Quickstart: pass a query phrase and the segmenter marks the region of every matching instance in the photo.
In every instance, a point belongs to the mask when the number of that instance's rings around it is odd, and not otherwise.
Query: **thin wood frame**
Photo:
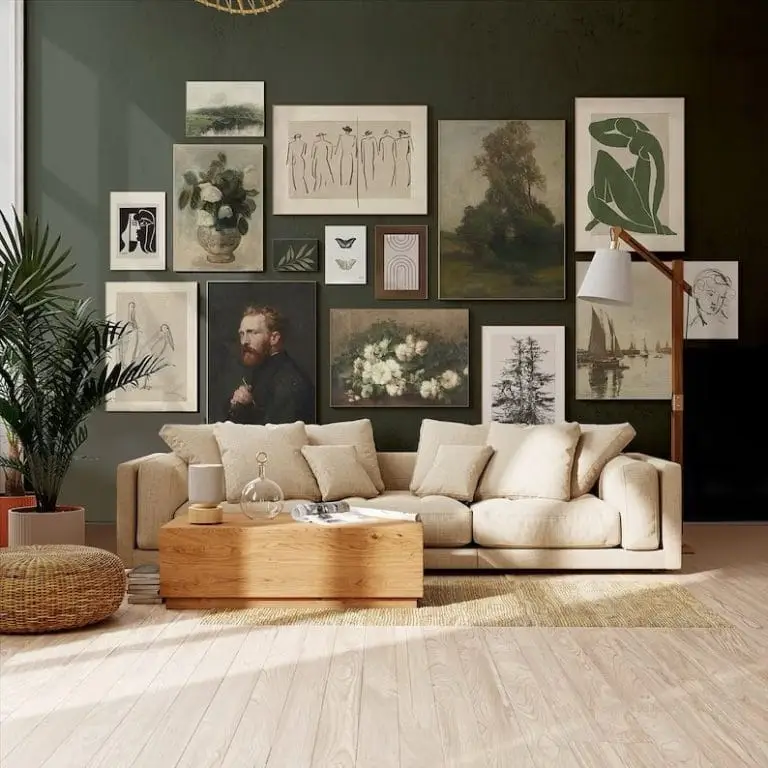
[[[375,230],[375,298],[381,300],[424,300],[428,299],[428,225],[376,225]],[[413,290],[409,289],[398,290],[386,289],[384,272],[385,264],[385,238],[389,235],[416,235],[418,239],[418,288]]]

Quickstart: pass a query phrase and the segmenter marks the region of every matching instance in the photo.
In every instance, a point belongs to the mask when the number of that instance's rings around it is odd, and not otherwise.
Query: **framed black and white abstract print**
[[[110,198],[110,269],[114,271],[162,271],[166,269],[165,241],[165,192],[112,192]]]

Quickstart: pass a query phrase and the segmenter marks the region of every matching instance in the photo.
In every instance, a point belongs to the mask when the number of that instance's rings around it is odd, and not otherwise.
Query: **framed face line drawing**
[[[110,197],[110,269],[114,271],[162,271],[166,269],[165,232],[165,192],[111,192]]]
[[[375,298],[382,300],[426,299],[428,294],[427,259],[427,239],[428,227],[424,225],[402,226],[376,225],[375,230]]]

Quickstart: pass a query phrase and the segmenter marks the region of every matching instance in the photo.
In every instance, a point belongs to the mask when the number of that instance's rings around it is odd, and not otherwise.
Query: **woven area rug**
[[[403,608],[331,609],[320,607],[273,608],[269,607],[207,611],[202,620],[205,624],[230,624],[252,626],[299,625],[398,626],[554,627],[732,628],[731,624],[705,606],[684,587],[666,582],[637,582],[590,580],[561,580],[554,578],[511,577],[502,576],[426,576],[424,584],[424,597],[416,609]]]

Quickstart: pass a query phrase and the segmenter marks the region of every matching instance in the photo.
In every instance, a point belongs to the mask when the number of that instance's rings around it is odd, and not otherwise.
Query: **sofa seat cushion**
[[[586,494],[570,501],[534,498],[526,499],[510,499],[500,498],[481,501],[472,505],[473,538],[477,546],[493,548],[606,548],[619,546],[621,538],[620,515],[618,510],[591,494]]]
[[[461,547],[472,542],[472,514],[468,506],[457,500],[444,496],[433,495],[418,497],[408,492],[385,492],[374,499],[366,500],[357,496],[346,499],[351,505],[372,508],[419,514],[423,525],[424,547]]]

